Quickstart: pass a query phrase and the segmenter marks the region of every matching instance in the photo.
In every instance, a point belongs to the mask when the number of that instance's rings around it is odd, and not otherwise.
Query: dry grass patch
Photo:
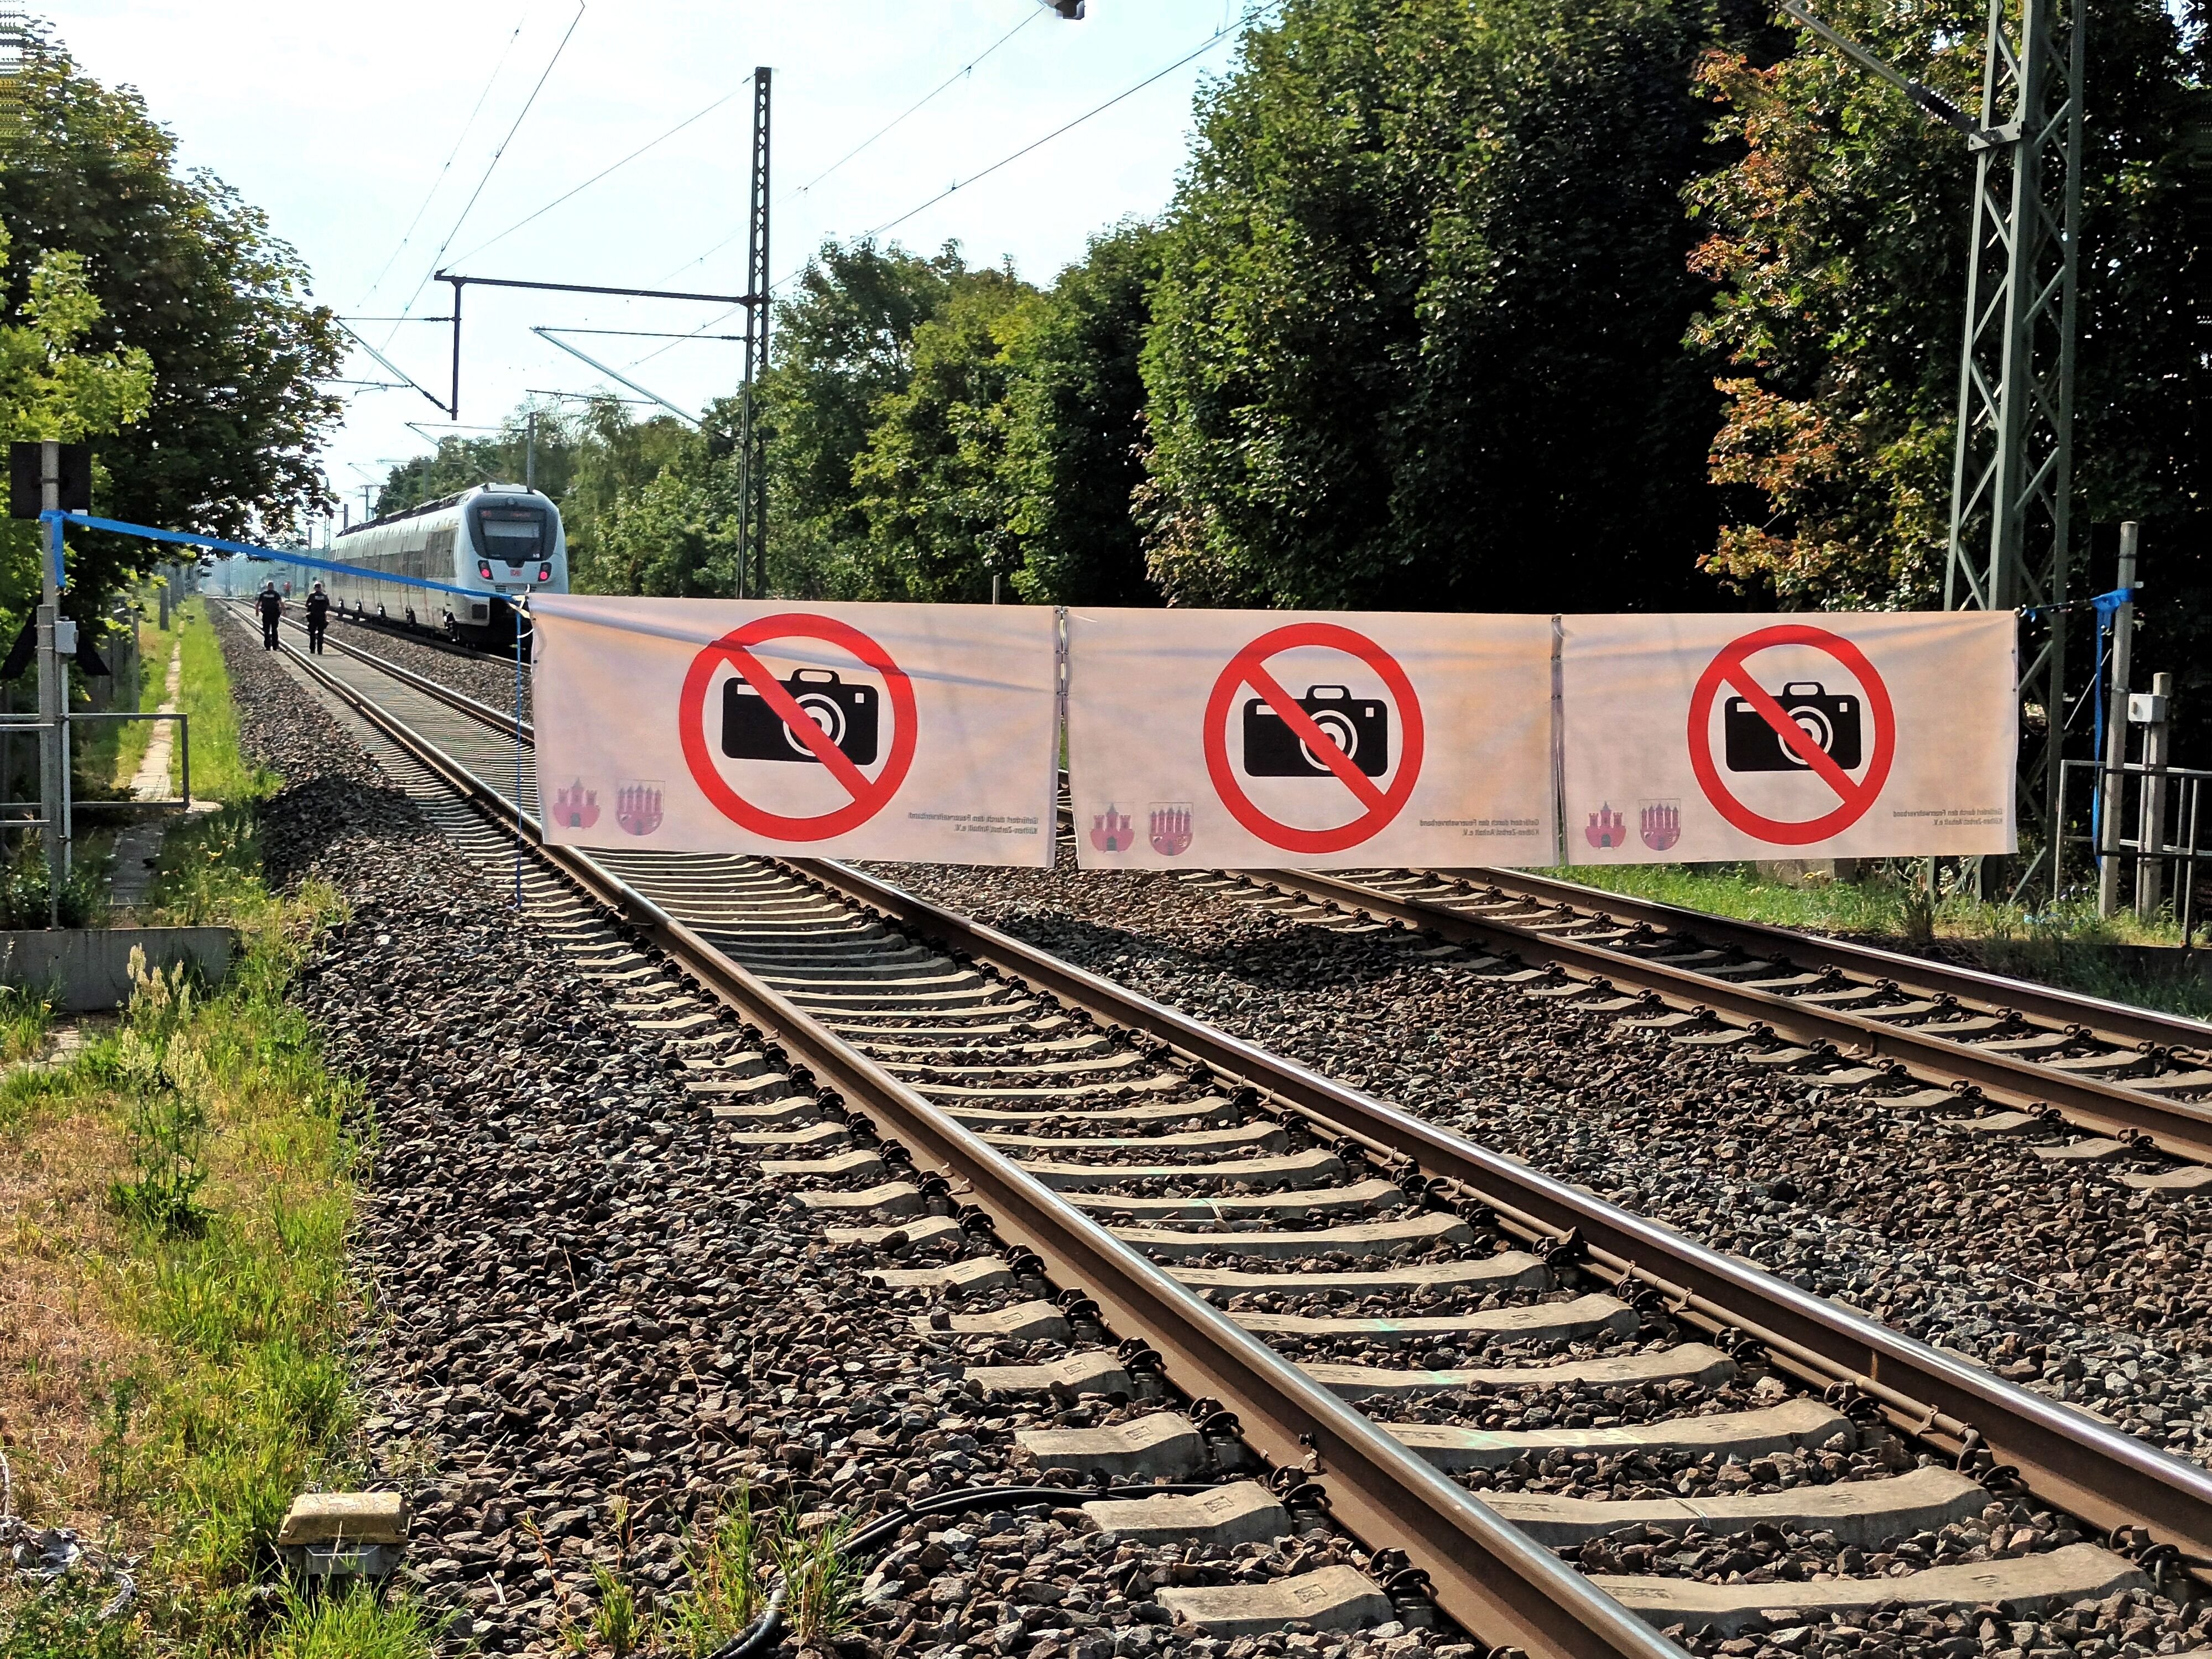
[[[127,1250],[126,1229],[107,1203],[108,1188],[129,1165],[120,1123],[74,1110],[63,1087],[19,1073],[0,1091],[0,1439],[15,1472],[17,1510],[55,1523],[96,1533],[106,1518],[100,1506],[98,1452],[106,1430],[101,1420],[117,1381],[147,1363],[149,1340],[124,1322],[102,1284],[104,1266]]]
[[[253,1591],[279,1576],[273,1535],[297,1492],[356,1484],[348,1453],[357,1411],[346,1357],[366,1310],[346,1267],[355,1165],[366,1120],[357,1087],[325,1070],[312,1030],[283,994],[321,928],[341,914],[336,896],[326,890],[252,906],[242,953],[221,994],[203,999],[179,981],[145,977],[126,1018],[55,1071],[18,1074],[0,1087],[0,1407],[22,1455],[21,1510],[40,1524],[68,1523],[135,1558],[142,1595],[125,1615],[102,1618],[99,1587],[76,1583],[51,1592],[0,1587],[0,1653],[10,1659],[54,1659],[81,1654],[215,1656],[426,1654],[428,1626],[412,1602],[268,1604]]]

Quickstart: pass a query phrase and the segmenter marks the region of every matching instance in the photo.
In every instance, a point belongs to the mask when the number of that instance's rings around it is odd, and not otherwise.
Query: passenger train
[[[340,614],[441,629],[450,639],[502,649],[514,639],[514,596],[538,592],[567,593],[568,579],[564,534],[557,507],[549,497],[523,486],[493,482],[356,526],[337,537],[326,556],[336,562],[469,589],[468,598],[348,573],[307,571],[301,574],[322,581]]]

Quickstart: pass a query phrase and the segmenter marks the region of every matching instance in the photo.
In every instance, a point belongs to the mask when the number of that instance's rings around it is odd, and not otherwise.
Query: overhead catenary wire
[[[591,187],[731,101],[738,93],[733,89],[578,185],[457,258],[456,264],[470,259]]]
[[[507,62],[527,19],[527,7],[519,18],[450,151],[393,251],[356,304],[356,307],[368,303],[404,250],[457,157]]]
[[[1031,10],[1022,21],[896,117],[802,185],[775,198],[775,204],[779,206],[813,189],[957,83],[971,75],[973,70],[1028,27],[1041,13]],[[700,255],[665,273],[663,281],[706,261],[745,233],[743,225]]]
[[[1041,13],[1032,9],[1014,27],[920,99],[822,171],[789,193],[793,196],[805,195],[914,115],[957,82],[972,74],[973,70],[1035,21]]]
[[[1099,104],[905,212],[865,233],[863,240],[871,240],[919,215],[956,192],[997,172],[1080,126],[1200,58],[1236,32],[1232,25],[1225,23],[1198,46]],[[672,349],[684,339],[699,337],[737,312],[735,307],[708,320],[698,330],[677,338],[625,366],[635,370]],[[775,292],[802,274],[807,267],[802,264],[773,283],[769,292]]]
[[[991,175],[1110,109],[1209,52],[1234,32],[1222,27],[1195,48],[1112,97],[911,209],[871,228],[865,235],[869,240],[903,223],[957,192]]]
[[[516,118],[494,152],[469,199],[434,253],[423,276],[403,308],[403,316],[408,315],[441,265],[445,254],[479,199],[501,161],[562,56],[586,9],[586,0],[578,0],[576,12]]]

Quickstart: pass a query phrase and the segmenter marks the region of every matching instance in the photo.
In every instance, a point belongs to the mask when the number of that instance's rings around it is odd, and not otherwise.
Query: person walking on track
[[[265,581],[256,603],[262,624],[264,649],[276,649],[278,646],[278,625],[284,609],[283,599],[277,592],[273,581]]]
[[[330,599],[321,582],[317,581],[313,585],[306,603],[309,650],[312,654],[322,654],[330,609]]]

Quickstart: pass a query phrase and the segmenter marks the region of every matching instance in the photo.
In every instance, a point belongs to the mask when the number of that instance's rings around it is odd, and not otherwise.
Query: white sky
[[[464,274],[735,294],[743,289],[751,69],[774,67],[773,276],[794,272],[823,238],[867,233],[1168,65],[1233,21],[1238,0],[1091,0],[1085,21],[1065,21],[1029,0],[589,0],[572,39],[442,259]],[[134,84],[179,141],[182,162],[211,168],[258,207],[313,269],[317,297],[346,315],[445,314],[449,288],[422,280],[578,9],[572,0],[63,0],[45,11],[84,69],[108,84]],[[1158,212],[1186,156],[1194,87],[1234,62],[1235,36],[1038,151],[904,222],[884,237],[924,251],[957,236],[972,264],[1010,256],[1024,276],[1042,282],[1081,252],[1086,237],[1121,216]],[[494,423],[532,388],[580,392],[607,386],[598,373],[530,333],[531,325],[650,330],[695,330],[719,315],[713,307],[471,289],[464,307],[461,421]],[[362,478],[431,446],[406,422],[444,420],[422,396],[406,391],[349,391],[349,416],[325,459],[331,481],[359,507]],[[630,372],[632,379],[690,410],[736,386],[743,347],[707,341],[678,344]],[[412,377],[444,397],[451,340],[444,326],[356,325]],[[720,107],[526,228],[477,248],[591,175],[729,93]],[[800,187],[1032,15],[972,73],[810,190]],[[577,336],[577,346],[620,369],[668,342]],[[345,373],[358,379],[389,379],[358,351]],[[741,332],[733,315],[713,331]]]

